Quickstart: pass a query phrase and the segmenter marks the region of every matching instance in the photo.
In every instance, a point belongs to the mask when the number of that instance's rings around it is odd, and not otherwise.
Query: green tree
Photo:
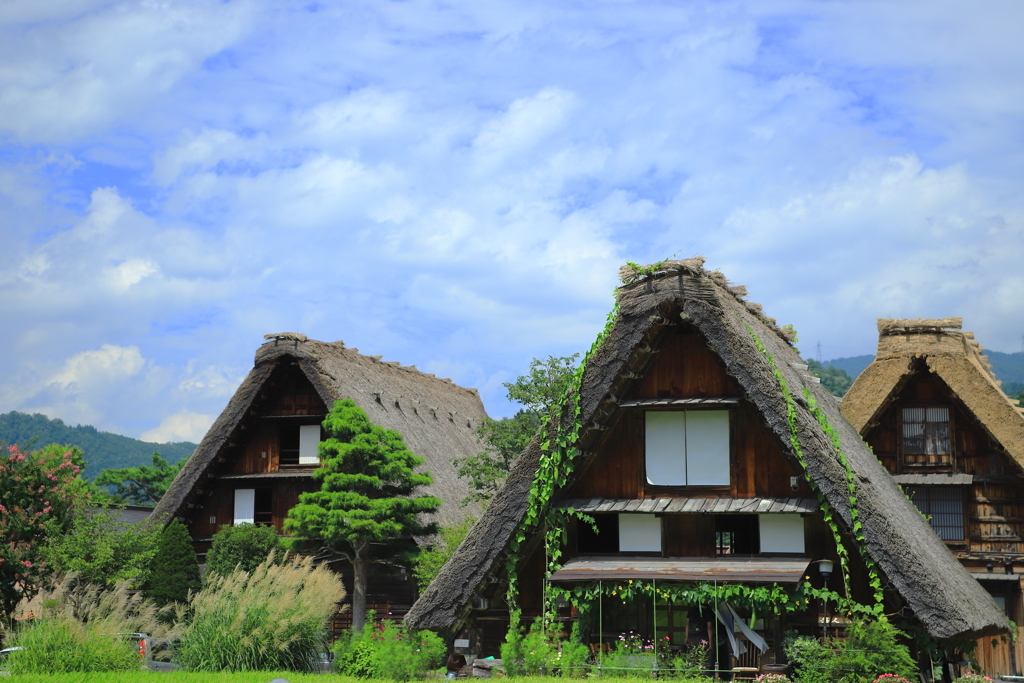
[[[433,482],[429,474],[413,472],[424,461],[407,449],[399,433],[372,424],[364,411],[348,398],[335,404],[322,424],[330,437],[318,445],[322,466],[314,470],[313,477],[321,483],[321,491],[300,494],[300,503],[290,510],[285,521],[285,530],[298,535],[297,546],[311,546],[345,558],[353,566],[353,632],[361,632],[366,618],[366,588],[370,563],[370,543],[380,543],[395,549],[395,541],[412,536],[428,536],[437,532],[435,523],[423,524],[420,514],[436,512],[442,501],[432,496],[414,496],[416,489]]]
[[[567,357],[549,357],[545,360],[532,359],[527,375],[520,376],[514,383],[504,383],[508,399],[523,406],[513,417],[496,420],[486,418],[477,429],[478,440],[485,449],[476,455],[454,460],[459,476],[469,481],[471,492],[463,501],[463,505],[478,501],[486,503],[501,487],[514,461],[529,443],[542,421],[569,386],[580,354]]]
[[[274,552],[277,563],[284,561],[284,546],[279,538],[275,529],[271,526],[244,523],[236,526],[223,526],[213,537],[212,544],[206,558],[206,571],[225,576],[237,568],[243,571],[250,572],[267,560],[270,553]]]
[[[79,510],[66,533],[52,538],[47,545],[47,558],[52,567],[62,574],[78,573],[80,582],[111,586],[122,581],[128,581],[136,588],[146,580],[152,559],[156,552],[159,529],[156,525],[134,524],[118,520],[118,509],[104,506],[88,506]]]
[[[175,519],[160,531],[156,551],[150,563],[148,578],[143,586],[144,593],[158,604],[162,605],[172,602],[187,602],[189,590],[198,590],[201,585],[200,573],[196,554],[189,534],[184,524],[179,519]]]
[[[135,467],[102,470],[94,481],[98,486],[114,486],[112,493],[115,499],[130,504],[155,506],[167,490],[185,462],[183,461],[173,465],[167,462],[157,451],[151,457],[151,466],[142,465]]]
[[[53,444],[35,452],[22,453],[16,444],[6,448],[6,456],[0,454],[0,609],[5,622],[9,621],[21,599],[30,599],[48,584],[55,569],[47,560],[47,539],[63,535],[73,524],[76,510],[88,501],[90,494],[80,475],[84,463],[80,449]]]
[[[476,521],[476,519],[471,517],[452,527],[442,527],[439,531],[435,542],[427,548],[421,550],[413,560],[413,572],[420,590],[424,590],[433,580],[444,565],[452,556]]]
[[[820,378],[823,386],[831,393],[835,396],[840,397],[844,396],[851,386],[854,380],[848,374],[845,370],[838,368],[831,364],[826,367],[817,361],[812,359],[806,361],[809,369],[814,375]]]

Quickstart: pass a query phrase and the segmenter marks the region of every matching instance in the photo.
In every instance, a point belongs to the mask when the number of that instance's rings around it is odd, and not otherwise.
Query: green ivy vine
[[[796,406],[785,379],[768,350],[750,327],[743,323],[757,348],[766,358],[779,385],[787,405],[787,421],[790,432],[790,442],[806,480],[818,498],[823,517],[833,536],[839,558],[845,596],[828,595],[829,600],[835,600],[848,612],[864,612],[866,608],[850,598],[849,575],[849,556],[831,508],[816,482],[809,474],[805,458],[797,437]],[[869,613],[880,616],[883,608],[883,593],[882,582],[873,559],[868,554],[862,524],[859,519],[858,503],[855,473],[843,451],[838,433],[832,426],[827,417],[817,406],[817,402],[806,387],[802,393],[808,408],[830,440],[838,461],[844,468],[853,534],[869,576],[869,583],[872,588],[875,605],[866,609]],[[828,591],[821,589],[812,589],[814,593],[821,592],[823,598]]]
[[[517,607],[519,593],[516,566],[519,551],[524,545],[530,529],[545,527],[546,579],[559,568],[568,518],[573,515],[585,518],[592,524],[594,519],[567,510],[551,509],[550,503],[556,491],[567,483],[580,452],[576,446],[582,427],[580,419],[581,407],[579,401],[583,375],[589,360],[605,341],[618,314],[619,308],[617,300],[608,316],[605,325],[575,371],[566,389],[540,427],[542,434],[548,434],[550,420],[555,419],[555,434],[540,445],[542,452],[535,477],[530,489],[527,513],[510,543],[510,553],[505,566],[508,582],[506,597],[510,615],[508,641],[517,639],[520,632],[521,610]],[[544,615],[550,614],[551,591],[546,591]],[[563,418],[567,405],[571,411],[571,424],[566,428]]]

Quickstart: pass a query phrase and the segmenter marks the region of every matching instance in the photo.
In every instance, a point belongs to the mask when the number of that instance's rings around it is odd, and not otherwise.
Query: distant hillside
[[[984,353],[989,359],[997,378],[1003,383],[1003,392],[1010,396],[1016,396],[1024,390],[1024,352],[1006,353],[986,349]],[[845,371],[854,379],[874,360],[874,355],[864,355],[823,361],[823,366],[827,368],[830,364]]]
[[[91,426],[67,426],[59,419],[52,420],[41,414],[9,413],[0,415],[0,441],[24,447],[35,438],[32,448],[37,448],[53,443],[76,445],[83,450],[87,465],[85,475],[94,478],[102,469],[133,467],[143,464],[149,465],[152,452],[158,452],[169,462],[173,464],[191,455],[197,444],[186,442],[160,444],[147,442],[107,432],[101,432]]]
[[[1005,353],[986,349],[984,353],[988,358],[998,379],[1004,383],[1004,390],[1008,390],[1006,385],[1013,384],[1024,387],[1024,353],[1019,352],[1013,353]]]
[[[823,361],[822,365],[827,368],[831,364],[837,368],[845,371],[852,379],[856,379],[859,374],[874,360],[875,355],[863,355],[861,356],[849,357]]]

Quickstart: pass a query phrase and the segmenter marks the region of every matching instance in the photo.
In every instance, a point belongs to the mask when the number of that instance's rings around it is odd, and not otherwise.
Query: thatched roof
[[[304,335],[283,333],[265,336],[271,340],[256,351],[255,365],[180,472],[155,510],[152,518],[168,520],[180,515],[203,481],[215,473],[216,462],[245,419],[253,417],[251,410],[265,383],[278,365],[296,363],[329,409],[337,399],[350,398],[366,411],[372,423],[400,432],[410,450],[425,460],[420,469],[432,474],[434,484],[421,490],[445,501],[436,518],[441,525],[457,524],[469,511],[460,502],[469,494],[466,482],[458,477],[453,460],[480,452],[475,429],[487,417],[477,391],[394,362],[383,362],[380,356],[365,356],[339,342],[328,343],[306,339]]]
[[[791,336],[763,314],[760,305],[744,302],[745,289],[730,286],[721,273],[704,271],[702,259],[662,263],[652,276],[637,276],[635,269],[624,269],[626,285],[618,290],[619,311],[602,346],[591,356],[583,376],[580,399],[580,422],[584,427],[577,445],[585,453],[596,450],[600,431],[614,417],[616,397],[626,396],[640,380],[663,326],[683,318],[697,327],[743,389],[746,399],[754,404],[793,459],[785,398],[767,358],[758,350],[752,331],[774,360],[796,402],[796,434],[810,474],[847,530],[851,528],[845,469],[837,459],[829,438],[807,406],[802,393],[807,389],[836,431],[856,477],[859,513],[868,552],[884,575],[883,580],[898,592],[932,635],[938,638],[970,638],[1009,631],[1009,623],[987,593],[965,571],[893,481],[840,412],[836,399],[810,377],[789,340]],[[409,612],[405,622],[413,628],[450,629],[464,622],[472,597],[490,581],[489,574],[502,575],[509,542],[527,512],[529,491],[541,454],[539,433],[514,465],[507,480],[450,561]],[[559,417],[567,427],[572,419],[568,408]]]
[[[949,386],[953,393],[975,417],[992,438],[1001,444],[1020,466],[1024,468],[1024,419],[1015,401],[1011,401],[1002,391],[988,360],[972,332],[961,330],[962,318],[946,318],[938,320],[918,319],[878,319],[879,338],[876,359],[862,372],[844,397],[842,408],[844,415],[861,434],[866,434],[898,395],[898,389],[922,364]]]

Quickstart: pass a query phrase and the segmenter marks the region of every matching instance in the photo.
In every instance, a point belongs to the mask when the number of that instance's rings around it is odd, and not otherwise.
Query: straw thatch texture
[[[884,574],[884,579],[906,602],[932,635],[939,638],[963,638],[1008,631],[1009,623],[987,593],[965,571],[891,479],[841,413],[834,397],[791,363],[805,367],[783,332],[755,306],[744,303],[719,273],[708,273],[690,262],[687,267],[638,280],[618,290],[619,312],[604,344],[592,356],[584,372],[580,398],[580,421],[585,427],[578,446],[585,452],[596,443],[598,431],[616,412],[607,408],[628,391],[636,368],[641,368],[663,321],[682,318],[695,325],[718,354],[784,446],[791,449],[786,401],[768,360],[758,349],[751,331],[769,351],[796,401],[797,437],[810,474],[847,530],[851,526],[845,474],[828,437],[806,405],[802,392],[807,389],[839,434],[843,449],[857,477],[860,516],[869,553]],[[471,599],[502,566],[509,542],[527,510],[529,488],[541,454],[539,437],[534,439],[514,466],[510,477],[458,550],[406,616],[406,623],[415,628],[450,629],[463,622]],[[560,417],[566,425],[571,418],[567,409]]]
[[[881,319],[877,322],[880,334],[876,358],[856,380],[844,398],[842,408],[844,415],[861,434],[865,434],[899,393],[898,389],[915,370],[915,363],[921,363],[945,382],[954,394],[975,417],[986,431],[1001,444],[1020,466],[1024,468],[1024,418],[1013,403],[1002,391],[989,362],[972,333],[958,330],[960,318],[948,318],[924,323],[956,321],[955,325],[916,325],[922,321]]]
[[[276,340],[259,347],[254,367],[178,475],[154,512],[153,518],[166,520],[181,515],[190,497],[202,480],[213,474],[216,462],[278,363],[296,363],[328,407],[341,398],[351,398],[366,411],[372,423],[400,432],[407,446],[426,461],[420,468],[431,473],[434,483],[423,491],[445,501],[436,518],[441,525],[453,525],[475,510],[461,507],[460,503],[468,493],[468,486],[457,474],[454,459],[476,454],[480,450],[475,431],[486,415],[477,392],[407,367],[359,354],[356,349],[346,349],[343,344],[306,341],[283,335],[270,335]]]

